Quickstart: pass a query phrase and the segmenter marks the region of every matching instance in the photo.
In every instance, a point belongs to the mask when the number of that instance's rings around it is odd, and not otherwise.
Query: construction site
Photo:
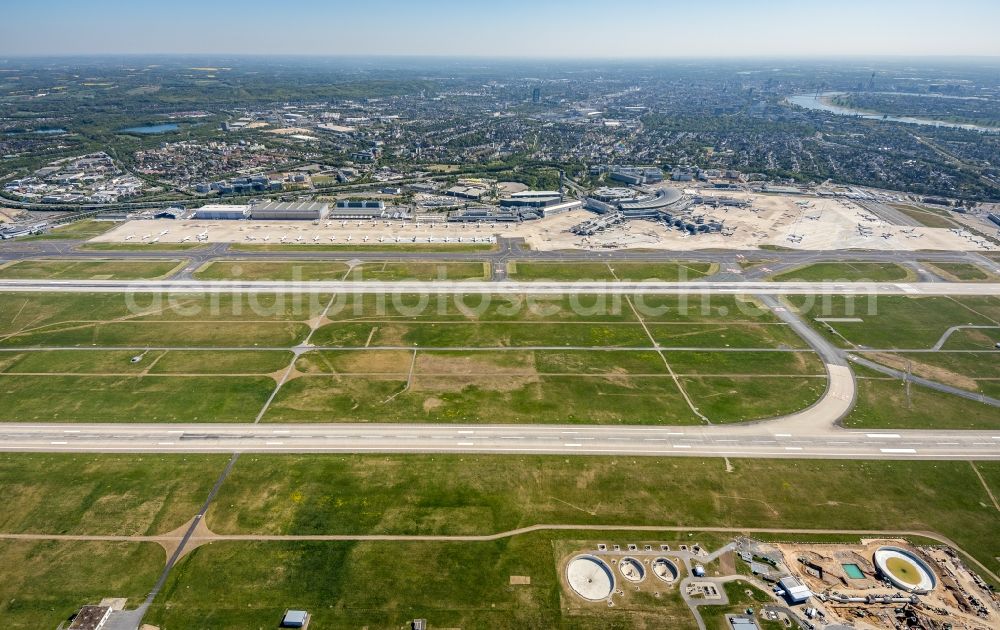
[[[743,539],[737,551],[755,577],[773,585],[772,591],[804,605],[807,618],[822,621],[821,625],[844,624],[862,630],[901,628],[986,630],[1000,626],[1000,601],[984,580],[977,575],[954,550],[945,546],[919,547],[902,540],[862,539],[858,544],[764,543]],[[802,596],[786,591],[790,581],[801,586]]]

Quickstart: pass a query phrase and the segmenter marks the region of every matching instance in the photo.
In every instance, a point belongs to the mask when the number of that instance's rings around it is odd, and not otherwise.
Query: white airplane
[[[332,223],[332,221],[328,221],[325,223],[325,227],[330,227],[330,226]]]
[[[141,236],[141,240],[145,240],[148,239],[153,235],[149,234],[148,234]]]
[[[321,238],[321,236],[317,234],[313,238],[313,242],[318,242]]]
[[[347,220],[343,220],[341,223],[341,227],[346,227]]]
[[[445,243],[449,243],[450,241],[450,237],[444,237],[444,241]]]
[[[169,229],[164,229],[164,230],[160,232],[160,236],[161,236],[165,235],[169,233]]]
[[[208,231],[203,231],[197,235],[199,239],[207,239],[208,235]]]
[[[385,239],[384,236],[380,236],[379,239],[379,243],[383,243]]]
[[[417,237],[415,236],[412,237],[412,242],[416,242],[417,241]]]
[[[131,235],[127,235],[124,239],[125,241],[129,241],[135,238],[135,235],[133,234],[129,234]]]
[[[255,239],[256,238],[252,235],[247,235],[246,238],[247,241],[254,241]]]
[[[157,237],[153,239],[148,243],[153,244],[159,242],[159,237]]]
[[[349,242],[353,239],[352,235],[348,235],[346,238],[346,241]]]
[[[395,242],[400,242],[400,236],[397,235],[395,238]]]
[[[262,236],[262,240],[266,242],[269,241],[270,237],[270,235],[269,234]]]
[[[461,243],[463,240],[463,239],[460,235],[457,240],[457,242]]]
[[[287,236],[286,235],[282,235],[279,242],[284,244],[287,238]]]
[[[368,234],[367,236],[366,234],[363,239],[363,242],[368,242],[369,238]]]
[[[301,242],[303,241],[303,237],[300,235],[294,240],[297,242]]]
[[[191,238],[190,236],[185,236],[181,241],[182,243],[189,242]]]

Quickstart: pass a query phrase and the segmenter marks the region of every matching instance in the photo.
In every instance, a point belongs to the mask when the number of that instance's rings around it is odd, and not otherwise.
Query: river
[[[903,116],[895,116],[858,110],[841,106],[827,102],[829,98],[845,94],[841,92],[827,92],[817,96],[810,94],[802,94],[785,97],[789,103],[811,110],[822,111],[839,115],[851,116],[874,120],[882,120],[910,124],[961,129],[981,132],[994,133],[1000,132],[1000,128],[982,126],[970,124],[963,124],[944,121]]]

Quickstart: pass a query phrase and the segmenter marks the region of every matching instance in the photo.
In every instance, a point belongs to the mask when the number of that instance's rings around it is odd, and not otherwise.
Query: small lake
[[[160,124],[132,127],[120,130],[120,133],[127,133],[149,135],[160,134],[179,130],[179,125],[174,123],[164,123]]]
[[[52,128],[48,129],[36,129],[31,133],[47,135],[54,134],[60,134],[67,133],[67,130],[60,128]]]
[[[962,124],[944,121],[903,116],[903,117],[863,111],[840,106],[829,102],[831,98],[845,94],[838,92],[828,92],[817,96],[810,94],[803,94],[785,97],[788,102],[807,109],[826,112],[841,115],[858,117],[873,120],[882,120],[910,124],[951,128],[994,133],[1000,132],[1000,128],[987,127],[970,124]]]

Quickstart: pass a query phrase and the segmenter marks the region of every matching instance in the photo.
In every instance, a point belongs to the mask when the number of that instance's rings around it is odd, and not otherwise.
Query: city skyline
[[[46,0],[7,8],[6,14],[12,27],[0,45],[1,56],[160,54],[360,55],[519,58],[679,58],[901,56],[1000,56],[1000,45],[990,27],[1000,21],[1000,4],[983,0],[955,0],[945,13],[937,2],[889,0],[875,7],[853,0],[833,6],[816,2],[777,1],[760,6],[726,0],[713,4],[711,11],[680,3],[641,1],[629,4],[629,12],[592,0],[579,2],[514,0],[501,6],[443,0],[421,5],[393,0],[375,0],[364,5],[341,6],[309,0],[286,3],[281,10],[259,0],[224,0],[210,4],[179,0],[166,8],[157,3],[108,0],[81,5],[63,0]]]

